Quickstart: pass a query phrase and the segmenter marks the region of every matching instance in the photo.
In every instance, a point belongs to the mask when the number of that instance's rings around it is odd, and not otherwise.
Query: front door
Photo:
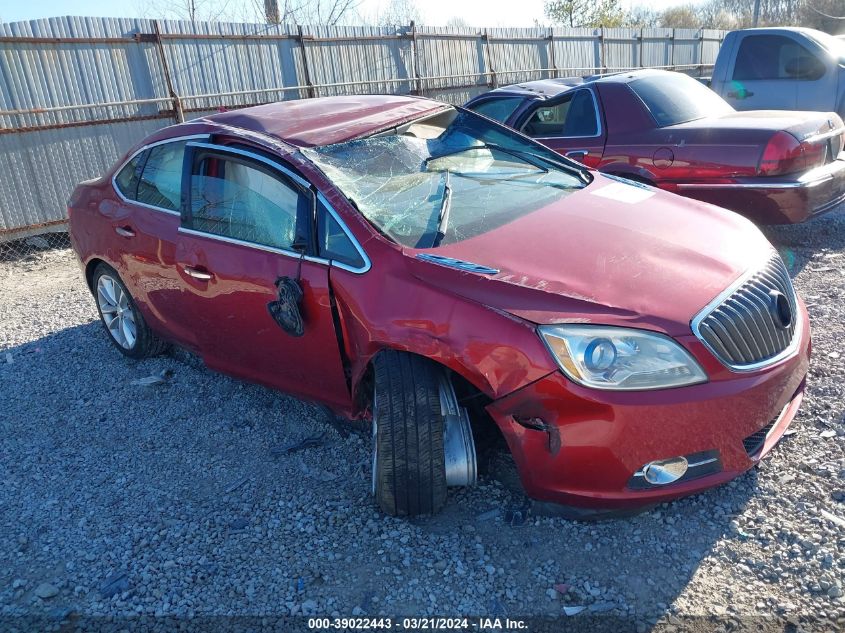
[[[568,157],[590,167],[597,167],[601,161],[606,138],[598,108],[598,102],[591,89],[583,88],[567,92],[563,95],[547,102],[541,102],[525,114],[520,125],[520,131],[560,154]]]
[[[315,195],[303,180],[273,160],[253,152],[205,144],[189,144],[186,160],[185,195],[176,260],[184,291],[184,309],[194,316],[203,360],[214,369],[310,399],[324,401],[340,409],[349,407],[350,397],[336,335],[329,292],[329,265],[302,257],[310,248]],[[301,318],[301,331],[290,330],[290,320],[279,320],[280,311],[290,316],[293,309]],[[301,299],[291,301],[291,288],[301,288]]]
[[[782,109],[787,110],[833,110],[836,77],[827,69],[820,56],[806,47],[802,41],[787,34],[753,34],[744,36],[740,42],[723,96],[728,103],[738,110]]]

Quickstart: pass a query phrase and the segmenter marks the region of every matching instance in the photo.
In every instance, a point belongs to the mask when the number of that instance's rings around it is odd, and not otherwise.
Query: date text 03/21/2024
[[[472,618],[420,617],[392,618],[384,617],[323,618],[308,618],[308,628],[316,630],[388,630],[392,629],[412,631],[463,630],[488,631],[527,630],[527,624],[524,620],[492,617]]]

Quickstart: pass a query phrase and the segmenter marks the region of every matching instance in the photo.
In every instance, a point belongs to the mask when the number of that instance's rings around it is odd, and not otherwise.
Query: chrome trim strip
[[[190,141],[196,139],[209,139],[211,134],[195,134],[185,136],[173,137],[147,144],[141,147],[120,164],[118,168],[114,170],[111,180],[111,184],[113,189],[119,198],[124,202],[176,216],[180,216],[181,212],[151,205],[127,198],[123,194],[117,185],[116,181],[116,177],[125,166],[141,153],[156,146],[183,141]]]
[[[812,188],[833,179],[833,174],[828,174],[817,179],[806,181],[785,182],[771,183],[715,183],[711,184],[703,183],[677,183],[676,186],[680,189],[690,190],[699,189],[789,189]]]
[[[699,467],[713,463],[719,461],[719,456],[711,458],[692,463],[688,463],[687,472],[691,469]],[[644,477],[644,472],[641,468],[640,470],[633,474],[634,477]]]
[[[819,141],[838,136],[843,134],[843,128],[836,127],[838,128],[833,128],[827,132],[822,133],[804,138],[801,142],[804,143],[815,143]]]
[[[796,314],[796,324],[792,339],[785,349],[775,356],[759,362],[746,365],[731,365],[723,361],[721,356],[707,341],[700,331],[700,325],[705,319],[740,287],[751,278],[764,269],[767,263],[771,260],[773,255],[781,256],[775,251],[770,251],[767,257],[759,264],[751,267],[727,288],[718,295],[696,314],[691,323],[691,328],[696,337],[714,356],[719,362],[730,370],[739,373],[751,372],[771,366],[791,356],[796,352],[803,333],[803,326],[799,310]],[[799,308],[797,294],[792,287],[795,298],[795,307]]]
[[[189,235],[199,237],[220,241],[236,245],[250,247],[264,251],[289,257],[293,259],[303,258],[304,260],[309,261],[328,264],[327,260],[306,256],[296,252],[279,248],[220,235],[205,232],[180,226],[177,232]]]
[[[471,272],[486,275],[494,275],[500,272],[498,269],[492,268],[476,263],[443,256],[430,253],[418,253],[415,258],[442,266],[451,268],[465,272]]]
[[[278,162],[263,156],[244,150],[237,148],[209,143],[196,143],[192,142],[187,145],[193,148],[200,148],[227,154],[232,154],[248,158],[265,164],[279,170],[292,180],[301,186],[307,189],[311,190],[311,183],[306,180]]]
[[[596,138],[601,137],[603,133],[602,120],[595,94],[592,89],[585,87],[580,87],[568,92],[567,90],[567,94],[572,94],[573,100],[576,93],[581,90],[585,90],[590,93],[593,102],[597,125],[597,133],[593,135],[585,136],[533,136],[526,134],[524,129],[530,119],[525,122],[518,131],[532,139],[537,140],[567,139],[576,138]],[[532,111],[532,115],[540,108],[545,101],[540,101],[540,106]],[[548,104],[544,107],[555,107],[556,103],[549,105]]]
[[[325,196],[321,192],[317,191],[317,198],[325,207],[339,225],[364,261],[364,266],[361,268],[355,268],[344,263],[331,260],[331,265],[353,273],[363,274],[369,271],[372,267],[371,260],[345,222],[340,216]]]

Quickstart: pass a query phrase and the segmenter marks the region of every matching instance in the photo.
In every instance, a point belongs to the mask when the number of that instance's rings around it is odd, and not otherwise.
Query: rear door
[[[209,144],[189,144],[183,186],[182,222],[176,254],[176,271],[183,287],[182,309],[193,318],[204,362],[215,369],[307,398],[347,408],[350,398],[333,317],[329,278],[329,262],[314,256],[313,224],[318,200],[309,184],[276,159],[255,152]],[[303,326],[300,335],[286,330],[272,314],[298,312]],[[292,280],[303,291],[297,307],[279,293],[279,285],[290,287]]]
[[[798,34],[786,32],[743,35],[728,74],[729,79],[721,95],[737,110],[756,110],[771,109],[828,111],[832,109],[836,86],[835,73],[828,69],[821,49]]]
[[[560,154],[564,155],[591,167],[598,167],[603,154],[606,136],[596,97],[590,88],[582,88],[570,91],[554,99],[537,103],[526,111],[519,124],[520,131]]]
[[[208,135],[198,135],[171,139],[151,144],[135,153],[117,172],[113,180],[113,185],[119,200],[111,221],[111,229],[116,235],[115,256],[108,258],[117,263],[121,277],[150,325],[156,332],[189,348],[197,349],[196,333],[191,320],[181,309],[181,283],[175,271],[175,254],[180,220],[181,184],[185,146],[191,140],[205,140]]]

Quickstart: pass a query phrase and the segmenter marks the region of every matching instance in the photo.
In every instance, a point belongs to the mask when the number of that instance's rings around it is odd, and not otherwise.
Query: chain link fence
[[[53,249],[63,249],[71,247],[68,234],[66,230],[48,232],[3,242],[0,240],[0,261],[24,260],[37,258],[39,253]]]

